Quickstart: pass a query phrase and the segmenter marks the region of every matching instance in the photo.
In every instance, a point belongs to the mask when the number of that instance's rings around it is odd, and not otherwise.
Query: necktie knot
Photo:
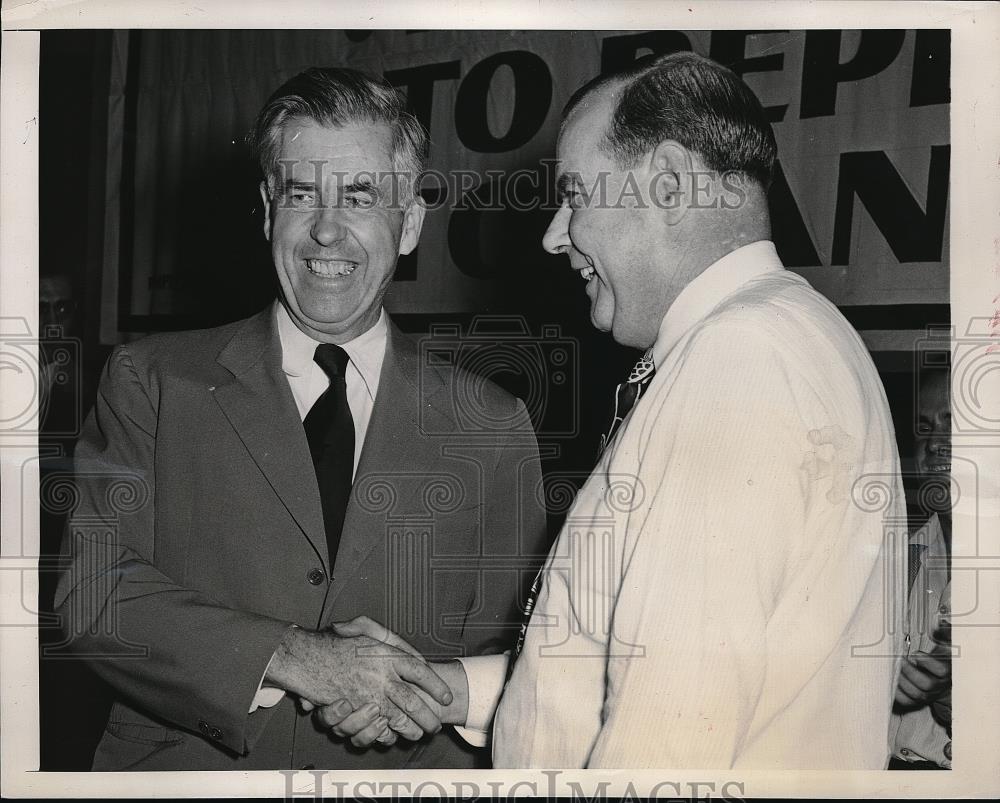
[[[349,356],[343,348],[335,344],[323,343],[317,346],[314,356],[314,360],[332,381],[337,377],[345,377],[346,368],[349,361]]]
[[[612,440],[629,413],[650,383],[655,373],[655,367],[652,356],[652,349],[649,349],[636,363],[626,381],[617,386],[615,398],[615,407],[613,419],[608,431],[601,439],[599,454],[603,452],[608,443]]]
[[[649,349],[637,362],[631,371],[627,381],[629,383],[638,383],[650,379],[655,371],[652,354],[652,349]]]

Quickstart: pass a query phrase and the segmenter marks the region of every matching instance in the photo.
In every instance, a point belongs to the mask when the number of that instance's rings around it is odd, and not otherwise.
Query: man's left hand
[[[935,652],[931,653],[917,653],[904,659],[896,689],[895,702],[905,708],[917,708],[935,701],[951,691],[951,658]]]

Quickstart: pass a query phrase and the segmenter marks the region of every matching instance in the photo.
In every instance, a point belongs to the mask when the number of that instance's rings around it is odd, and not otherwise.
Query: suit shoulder
[[[477,360],[472,351],[457,347],[459,341],[448,340],[447,344],[433,339],[430,344],[394,330],[391,339],[401,373],[413,381],[421,404],[441,417],[435,425],[447,430],[503,433],[531,429],[531,421],[525,405],[516,395],[504,389],[489,376],[489,371],[503,367],[492,361]],[[477,371],[480,366],[486,370]]]
[[[135,364],[137,369],[167,369],[175,365],[187,371],[204,362],[214,362],[220,351],[240,329],[256,317],[208,328],[151,334],[116,348],[112,358],[122,359],[126,356]]]
[[[435,359],[423,349],[421,341],[413,335],[396,330],[391,335],[396,348],[404,357],[404,364],[410,366],[407,371],[422,374],[423,393],[433,395],[443,391],[466,403],[471,403],[488,410],[513,411],[521,402],[519,398],[503,388],[483,373],[464,367],[462,357],[450,359],[443,363]]]
[[[474,397],[486,410],[496,410],[502,412],[513,412],[523,403],[517,396],[503,388],[495,382],[482,374],[472,370],[461,367],[456,367],[454,383],[457,388],[474,392]]]

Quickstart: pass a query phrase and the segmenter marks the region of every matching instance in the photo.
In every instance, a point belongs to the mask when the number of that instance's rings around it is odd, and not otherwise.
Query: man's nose
[[[315,211],[311,232],[311,236],[321,245],[328,246],[340,241],[345,235],[345,229],[342,210],[334,206],[324,206]]]
[[[565,253],[571,244],[568,232],[568,225],[571,213],[567,206],[562,206],[555,214],[548,227],[543,237],[542,243],[544,250],[551,254]]]
[[[938,433],[931,438],[928,444],[928,451],[937,456],[950,456],[951,450],[950,432],[948,433]]]

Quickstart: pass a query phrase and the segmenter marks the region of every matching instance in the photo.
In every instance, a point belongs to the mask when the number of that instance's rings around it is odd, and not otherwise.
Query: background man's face
[[[915,450],[916,468],[923,478],[940,477],[947,479],[951,470],[951,419],[949,390],[946,372],[932,371],[924,376],[919,392]]]
[[[46,330],[52,327],[61,327],[62,336],[70,337],[76,334],[77,317],[76,312],[77,307],[73,294],[72,283],[69,276],[45,276],[39,279],[39,326],[42,337],[46,336]]]
[[[606,87],[591,94],[571,114],[558,140],[557,155],[563,201],[543,239],[543,247],[551,253],[566,253],[572,267],[587,281],[586,292],[591,304],[591,322],[598,330],[611,332],[617,342],[638,348],[648,348],[654,341],[667,305],[664,300],[672,272],[663,264],[669,256],[659,232],[658,210],[650,199],[650,181],[642,163],[634,170],[621,170],[599,146],[610,121],[617,97]]]
[[[423,216],[411,205],[405,212],[401,209],[398,182],[393,176],[390,127],[382,124],[353,123],[334,129],[303,118],[291,118],[283,128],[279,159],[283,167],[269,195],[262,184],[266,212],[265,229],[271,242],[273,258],[285,306],[300,329],[319,340],[343,343],[363,333],[377,321],[385,292],[391,280],[399,254],[411,251],[416,245]]]

